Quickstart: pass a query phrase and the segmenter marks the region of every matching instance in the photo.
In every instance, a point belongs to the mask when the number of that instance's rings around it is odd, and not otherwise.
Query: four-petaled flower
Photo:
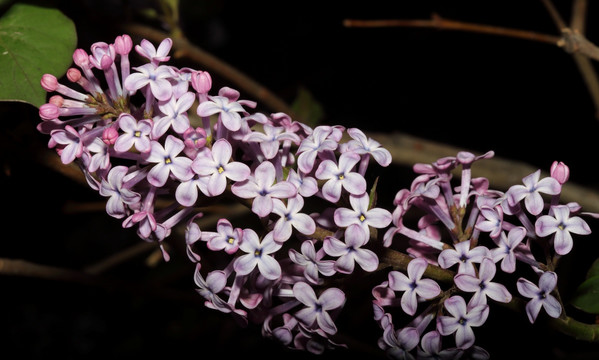
[[[241,256],[236,259],[233,266],[238,275],[248,275],[256,267],[265,278],[271,280],[277,280],[281,275],[281,269],[280,265],[271,254],[274,253],[281,248],[282,244],[274,241],[272,232],[267,233],[261,241],[255,231],[249,228],[243,230],[243,236],[239,246],[240,249],[247,253]]]
[[[148,173],[147,178],[149,183],[157,187],[163,186],[171,173],[180,181],[187,181],[193,177],[193,173],[191,169],[192,160],[184,156],[178,157],[177,155],[183,150],[185,146],[181,140],[169,134],[166,139],[164,148],[158,141],[152,141],[150,154],[146,161],[152,163],[156,163]]]
[[[516,267],[516,257],[514,251],[526,236],[526,228],[520,226],[510,229],[507,235],[503,232],[501,232],[499,238],[495,240],[497,247],[490,250],[493,261],[497,262],[501,260],[501,268],[504,272],[513,273]]]
[[[156,99],[161,100],[168,100],[171,98],[173,91],[172,84],[167,80],[176,76],[170,66],[162,65],[155,67],[153,64],[149,63],[132,69],[139,71],[129,75],[124,82],[125,88],[131,92],[135,91],[149,85],[151,92]]]
[[[556,253],[560,255],[564,255],[570,252],[573,246],[573,239],[571,233],[582,235],[587,235],[591,233],[590,227],[584,220],[576,216],[570,218],[570,208],[566,205],[557,205],[552,207],[550,212],[554,215],[544,215],[539,217],[535,224],[535,231],[538,236],[544,237],[553,234],[554,248]]]
[[[495,275],[496,271],[496,266],[494,262],[491,258],[485,257],[482,261],[479,268],[478,277],[470,274],[458,274],[453,278],[456,285],[460,290],[468,292],[474,292],[469,304],[470,307],[487,304],[486,296],[487,296],[496,301],[506,303],[510,302],[512,298],[511,295],[504,285],[491,281]]]
[[[450,315],[446,316],[439,316],[437,324],[437,329],[441,335],[446,336],[455,333],[455,340],[457,348],[466,349],[472,346],[475,341],[475,336],[472,327],[482,326],[487,319],[489,312],[489,306],[485,304],[468,308],[465,301],[460,295],[455,295],[445,300],[444,304],[445,308]]]
[[[193,105],[196,95],[191,92],[187,92],[177,99],[173,96],[166,102],[158,105],[159,109],[164,115],[155,122],[152,129],[152,135],[153,139],[157,139],[168,131],[171,126],[176,133],[181,134],[185,132],[190,126],[187,110]]]
[[[202,231],[200,239],[207,242],[207,247],[211,250],[215,251],[224,250],[227,254],[232,254],[236,252],[238,248],[243,235],[242,229],[238,228],[234,228],[228,220],[223,218],[218,220],[217,225],[217,232]]]
[[[334,265],[334,261],[330,260],[321,260],[324,255],[322,252],[316,253],[313,241],[305,240],[301,246],[301,253],[294,249],[289,249],[289,256],[290,260],[304,268],[304,275],[309,282],[316,284],[320,283],[319,274],[320,273],[326,276],[332,276],[335,272]]]
[[[141,198],[140,194],[132,191],[128,188],[123,186],[124,184],[124,179],[129,169],[125,166],[116,166],[110,170],[106,179],[102,179],[99,193],[103,196],[109,197],[106,206],[107,213],[116,218],[122,218],[127,215],[127,211],[125,204],[131,205],[139,202]]]
[[[315,173],[316,178],[327,181],[322,187],[322,195],[327,200],[336,203],[341,197],[342,188],[354,195],[362,195],[366,190],[366,181],[363,176],[358,173],[353,171],[353,169],[360,159],[359,155],[351,153],[344,153],[340,155],[337,165],[333,160],[327,159],[322,161],[318,167]]]
[[[399,271],[392,271],[388,273],[389,288],[395,291],[404,291],[401,300],[401,306],[405,313],[409,315],[414,315],[416,311],[419,298],[426,299],[431,299],[440,294],[441,290],[440,286],[433,279],[423,279],[422,277],[428,265],[427,259],[422,258],[417,258],[410,261],[407,267],[407,276]]]
[[[336,225],[340,227],[347,227],[352,224],[356,224],[360,226],[364,232],[370,236],[370,231],[369,226],[376,228],[383,228],[389,225],[392,220],[392,214],[387,210],[380,208],[373,208],[369,209],[370,198],[367,192],[360,195],[350,195],[349,199],[352,209],[346,208],[337,208],[334,213],[334,220]]]
[[[551,293],[555,288],[557,284],[557,275],[553,272],[547,271],[542,274],[539,279],[539,286],[536,285],[529,280],[524,278],[519,278],[517,282],[517,288],[520,294],[531,299],[526,306],[526,312],[530,322],[534,323],[542,307],[544,308],[548,315],[554,318],[559,317],[562,311],[562,308],[560,303]]]
[[[522,179],[524,185],[514,185],[507,190],[507,199],[510,206],[514,206],[524,198],[525,207],[531,215],[537,215],[541,213],[544,207],[544,201],[541,195],[541,193],[552,195],[556,195],[560,193],[561,189],[560,183],[554,178],[550,177],[546,177],[540,180],[539,179],[541,171],[540,169]]]
[[[119,152],[127,152],[133,147],[141,153],[147,153],[151,151],[151,140],[148,138],[152,130],[152,123],[147,120],[143,120],[137,121],[131,114],[124,113],[119,116],[118,122],[120,129],[125,132],[119,136],[114,144],[114,149]]]
[[[328,311],[337,309],[345,304],[345,296],[344,292],[337,288],[329,288],[325,290],[317,297],[312,287],[308,284],[304,282],[296,282],[293,287],[293,294],[299,301],[305,305],[305,308],[301,309],[294,314],[305,326],[311,328],[315,323],[324,332],[332,335],[337,332],[337,328]]]
[[[236,101],[232,101],[227,96],[209,96],[209,101],[202,102],[197,108],[197,114],[202,117],[207,117],[214,114],[219,114],[218,116],[224,127],[231,131],[236,131],[240,129],[242,124],[240,113],[244,113],[245,111],[242,105]]]
[[[228,141],[224,139],[219,139],[213,145],[211,150],[207,148],[203,148],[192,162],[191,167],[193,171],[201,176],[210,176],[207,185],[208,196],[216,196],[221,194],[225,191],[228,179],[235,181],[243,181],[247,179],[251,172],[249,167],[245,164],[241,162],[231,161],[232,151],[232,147]]]
[[[315,221],[308,215],[300,212],[304,205],[304,198],[296,194],[296,196],[288,199],[286,205],[279,199],[273,199],[273,209],[272,213],[279,215],[280,217],[275,223],[273,231],[275,241],[286,241],[291,237],[293,228],[305,235],[310,235],[314,233],[316,229]]]
[[[265,161],[258,166],[254,171],[254,175],[249,177],[247,180],[233,184],[231,190],[236,196],[247,199],[253,198],[252,207],[252,211],[261,217],[265,217],[272,212],[274,207],[273,198],[290,198],[296,196],[297,190],[295,186],[290,182],[284,181],[275,182],[276,171],[274,166],[270,161]]]
[[[366,271],[370,272],[375,270],[378,266],[379,262],[377,255],[371,250],[362,248],[369,240],[369,234],[365,234],[357,224],[352,224],[345,230],[344,241],[338,239],[330,236],[325,238],[323,244],[323,248],[328,255],[339,258],[335,262],[335,268],[338,272],[348,274],[353,272],[356,262]]]
[[[462,273],[475,275],[475,269],[473,263],[480,263],[484,257],[490,256],[490,252],[489,249],[483,246],[478,246],[470,250],[470,240],[466,240],[458,243],[454,245],[455,249],[444,249],[439,255],[438,260],[439,264],[442,268],[446,269],[456,264],[459,264],[458,273]]]

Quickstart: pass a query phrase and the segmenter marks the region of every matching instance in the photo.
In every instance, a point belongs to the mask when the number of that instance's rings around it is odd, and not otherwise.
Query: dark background
[[[522,161],[547,171],[554,159],[570,165],[572,181],[596,189],[596,149],[598,125],[595,108],[571,55],[554,45],[491,35],[420,28],[344,28],[343,19],[429,19],[434,12],[447,19],[528,30],[548,34],[560,34],[541,1],[292,1],[267,2],[211,0],[182,2],[181,26],[189,40],[250,76],[291,104],[301,87],[309,90],[324,110],[323,123],[356,127],[373,132],[400,132],[478,152],[493,150],[498,156]],[[1,276],[2,293],[0,344],[5,352],[15,352],[22,358],[94,358],[144,356],[199,357],[208,355],[229,358],[236,356],[315,358],[309,354],[290,352],[261,337],[259,326],[241,330],[228,315],[205,309],[193,289],[193,267],[173,240],[173,260],[150,267],[145,263],[149,250],[102,275],[131,286],[97,286],[17,276]],[[46,147],[48,137],[35,132],[38,110],[27,104],[2,103],[2,192],[6,214],[1,217],[0,257],[80,270],[114,253],[138,244],[140,240],[103,211],[103,198],[86,187],[33,159]],[[541,325],[531,326],[523,315],[516,316],[493,307],[488,323],[476,332],[481,345],[497,357],[592,358],[597,348],[548,331]],[[124,31],[118,26],[135,21],[159,27],[163,25],[140,16],[137,10],[153,2],[105,1],[51,2],[76,22],[79,46],[87,50],[94,41],[111,42]],[[363,326],[359,321],[370,309],[359,308],[340,327],[374,347],[381,333],[367,320]],[[599,11],[593,2],[588,7],[587,38],[599,43],[599,28],[591,21]],[[367,349],[327,352],[323,359],[367,354]],[[410,185],[411,178],[391,177],[385,184],[395,191]],[[569,22],[571,1],[554,1],[565,20]],[[236,87],[213,73],[214,85]],[[82,211],[81,204],[92,204],[92,210]]]

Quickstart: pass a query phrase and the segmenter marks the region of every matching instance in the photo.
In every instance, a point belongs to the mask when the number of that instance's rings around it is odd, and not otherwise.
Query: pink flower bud
[[[64,102],[64,98],[62,96],[58,95],[53,95],[55,96],[50,97],[48,101],[48,103],[53,104],[60,108],[61,107],[62,107]]]
[[[102,140],[105,144],[109,145],[113,145],[116,141],[119,135],[117,130],[113,127],[112,126],[105,129],[104,130],[102,136]]]
[[[183,134],[184,144],[188,147],[192,149],[199,149],[205,146],[206,142],[206,133],[204,129],[200,127],[194,129],[190,126]]]
[[[212,80],[209,73],[205,71],[197,71],[192,73],[191,80],[192,86],[198,93],[203,94],[207,94],[211,88],[212,84]]]
[[[55,119],[59,117],[60,113],[59,107],[52,103],[47,103],[42,105],[41,105],[39,109],[39,115],[42,119],[47,120]]]
[[[69,68],[67,71],[66,75],[69,81],[76,83],[80,80],[82,76],[80,71],[78,69],[74,68]]]
[[[57,79],[54,75],[48,74],[44,74],[42,77],[40,82],[43,89],[49,92],[55,91],[58,85]]]
[[[132,46],[132,41],[129,35],[125,34],[121,36],[117,36],[114,43],[115,50],[117,54],[122,55],[127,55],[131,51],[133,44]]]
[[[76,49],[73,54],[73,60],[76,65],[82,68],[86,68],[89,67],[89,55],[82,49]]]
[[[550,174],[552,178],[556,179],[559,183],[563,185],[564,183],[568,181],[570,172],[569,167],[562,162],[554,161],[550,169]]]

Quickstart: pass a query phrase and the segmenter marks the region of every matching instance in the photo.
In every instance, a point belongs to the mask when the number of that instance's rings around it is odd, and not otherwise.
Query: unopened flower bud
[[[119,135],[117,130],[113,127],[112,126],[105,129],[104,130],[102,134],[102,140],[105,144],[109,145],[113,145],[116,141]]]
[[[76,49],[73,54],[73,62],[78,66],[82,68],[85,68],[89,67],[89,56],[84,49]]]
[[[129,54],[132,48],[132,41],[129,35],[126,34],[121,36],[117,36],[114,43],[115,52],[120,55],[124,55]]]
[[[42,119],[47,120],[55,119],[59,117],[60,113],[59,107],[52,103],[47,103],[42,105],[41,105],[39,109],[39,114]]]
[[[74,68],[69,68],[67,71],[66,75],[68,80],[74,83],[76,83],[80,80],[82,76],[81,73],[78,69]]]
[[[550,169],[550,174],[552,178],[556,179],[559,183],[563,185],[564,183],[568,181],[570,172],[569,167],[562,162],[554,161]]]
[[[43,89],[48,92],[52,92],[56,90],[58,83],[57,79],[54,75],[48,74],[44,74],[42,77],[40,82]]]
[[[50,97],[48,101],[49,104],[53,104],[60,108],[61,107],[62,107],[64,102],[64,98],[62,96],[58,95],[54,95]]]
[[[210,74],[205,71],[199,71],[192,73],[191,80],[192,86],[198,93],[203,94],[207,94],[211,88],[212,84],[212,80]]]

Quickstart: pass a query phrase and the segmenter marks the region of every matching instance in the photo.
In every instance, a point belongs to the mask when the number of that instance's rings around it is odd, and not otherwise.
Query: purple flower
[[[300,144],[296,153],[298,154],[298,169],[304,173],[308,174],[312,170],[317,156],[320,152],[329,151],[334,151],[338,146],[338,142],[328,136],[333,132],[333,128],[328,126],[318,126],[313,130],[312,134],[303,140]]]
[[[254,230],[248,228],[243,231],[243,237],[238,248],[248,253],[237,258],[234,263],[234,269],[238,275],[248,275],[256,267],[265,278],[271,280],[277,280],[281,275],[281,267],[271,254],[277,251],[281,248],[282,244],[275,242],[273,236],[272,231],[265,235],[261,242],[258,236]]]
[[[506,193],[509,205],[514,206],[524,198],[526,208],[530,214],[537,215],[542,212],[544,205],[544,201],[540,193],[543,193],[553,195],[559,194],[561,190],[561,185],[555,178],[547,177],[540,180],[539,179],[541,171],[539,170],[523,178],[524,185],[513,185]]]
[[[354,195],[362,195],[366,190],[366,182],[363,176],[352,170],[361,158],[357,155],[352,153],[342,153],[339,158],[338,165],[332,160],[327,159],[321,162],[315,173],[316,178],[327,181],[322,188],[323,197],[327,200],[336,203],[340,199],[342,188]]]
[[[187,92],[177,99],[173,95],[167,102],[158,105],[159,109],[165,116],[161,117],[154,123],[154,127],[152,129],[152,135],[153,139],[157,139],[165,133],[166,133],[171,126],[176,133],[182,134],[191,126],[186,111],[193,105],[195,98],[195,93]]]
[[[171,56],[168,56],[172,46],[172,39],[166,37],[159,45],[158,49],[155,48],[153,44],[149,41],[145,39],[141,39],[140,45],[136,45],[135,49],[138,54],[150,60],[153,65],[158,65],[159,62],[165,62],[169,60]]]
[[[394,328],[393,324],[389,323],[384,329],[383,334],[382,341],[387,348],[387,354],[390,359],[414,360],[414,358],[410,352],[417,346],[420,340],[420,335],[418,331],[415,327],[406,327],[396,330]]]
[[[504,285],[497,283],[491,281],[495,275],[496,271],[496,266],[492,259],[487,257],[482,260],[479,268],[478,277],[470,274],[458,274],[453,278],[456,285],[460,290],[468,292],[475,292],[469,303],[470,307],[487,304],[486,296],[487,296],[496,301],[507,303],[511,301],[512,297]]]
[[[332,335],[337,332],[337,328],[328,311],[336,309],[342,306],[345,302],[345,294],[340,290],[336,288],[329,288],[322,292],[318,298],[311,286],[304,282],[296,282],[293,287],[293,294],[298,300],[306,306],[306,307],[296,312],[295,315],[304,325],[310,328],[315,324],[326,333]]]
[[[290,260],[304,268],[304,275],[308,281],[314,284],[319,284],[319,273],[329,277],[335,273],[334,265],[334,261],[330,260],[321,260],[324,254],[323,252],[316,253],[313,242],[309,240],[305,240],[301,246],[301,254],[294,249],[289,249],[289,256]]]
[[[296,196],[297,190],[295,186],[291,183],[286,181],[282,181],[275,183],[275,179],[276,173],[274,165],[268,161],[264,161],[254,171],[254,175],[242,182],[238,182],[232,185],[231,190],[236,196],[247,199],[253,198],[252,211],[261,217],[265,217],[272,212],[274,207],[273,198],[290,198]]]
[[[120,219],[127,215],[125,204],[134,204],[139,202],[142,197],[138,194],[123,186],[125,177],[129,169],[125,166],[116,166],[110,170],[106,179],[102,179],[99,191],[100,195],[109,197],[106,206],[106,210],[109,215]]]
[[[485,232],[489,232],[489,236],[493,239],[495,239],[500,236],[502,228],[503,218],[503,212],[501,206],[497,206],[493,207],[484,205],[480,207],[480,214],[486,219],[478,222],[475,226],[475,228],[481,231]]]
[[[570,252],[573,246],[573,239],[571,233],[582,235],[589,235],[591,231],[587,223],[581,218],[576,216],[570,218],[570,208],[566,205],[556,205],[551,207],[552,216],[548,215],[544,215],[538,218],[535,224],[535,231],[539,237],[545,237],[554,234],[554,248],[557,254],[564,255]]]
[[[202,117],[206,117],[219,113],[219,119],[224,127],[231,131],[238,131],[241,127],[241,115],[238,113],[244,113],[245,111],[242,105],[238,101],[233,101],[228,97],[218,95],[220,96],[209,96],[209,101],[202,102],[197,108],[197,114]]]
[[[186,157],[176,157],[183,150],[185,146],[181,140],[169,134],[166,139],[164,147],[156,141],[152,141],[150,154],[146,161],[152,163],[156,163],[148,173],[147,178],[149,183],[157,187],[163,186],[171,173],[180,181],[186,181],[192,178],[193,174],[191,170],[192,160]]]
[[[455,249],[445,249],[439,254],[438,261],[439,264],[442,268],[446,269],[456,264],[459,264],[458,273],[463,273],[473,275],[476,273],[473,263],[480,263],[484,257],[490,257],[490,252],[488,248],[482,246],[478,246],[470,250],[470,241],[466,240],[458,243],[454,245]]]
[[[550,293],[555,289],[557,282],[557,275],[553,272],[548,271],[543,273],[540,277],[539,282],[539,286],[524,278],[519,278],[517,282],[517,288],[520,294],[531,299],[526,306],[526,312],[530,322],[534,323],[542,307],[543,307],[549,316],[556,318],[560,316],[562,309],[560,302]]]
[[[351,128],[346,131],[352,138],[352,140],[348,141],[346,145],[348,150],[361,155],[365,155],[367,154],[373,157],[378,164],[385,167],[391,163],[392,159],[391,155],[388,150],[382,147],[380,143],[370,138],[367,138],[365,134],[359,129],[355,128]]]
[[[266,159],[272,159],[277,155],[281,141],[291,141],[297,144],[300,142],[300,138],[297,134],[285,131],[285,127],[277,127],[264,123],[263,128],[264,133],[255,131],[248,134],[244,137],[244,141],[253,142],[259,142],[261,150]]]
[[[188,181],[182,181],[177,187],[175,193],[175,198],[181,205],[186,206],[192,206],[196,203],[198,196],[198,189],[205,195],[209,196],[208,189],[208,185],[209,177],[203,177],[196,174],[192,176]]]
[[[305,235],[310,235],[314,233],[316,229],[315,221],[308,215],[300,212],[304,205],[304,201],[302,197],[297,194],[295,197],[289,198],[286,205],[279,199],[273,199],[273,209],[272,213],[279,215],[280,217],[275,223],[273,231],[273,234],[275,241],[285,241],[291,237],[293,228]]]
[[[89,160],[87,164],[87,170],[90,172],[95,172],[99,169],[106,170],[110,169],[111,165],[110,159],[109,148],[107,144],[99,138],[97,137],[93,139],[92,143],[87,146],[87,150],[91,153],[94,153]],[[85,151],[81,156],[88,156]]]
[[[215,251],[224,250],[227,254],[232,254],[236,252],[242,239],[243,233],[242,229],[238,228],[233,228],[232,224],[228,220],[223,218],[217,222],[217,232],[207,232],[205,231],[201,233],[201,240],[207,241],[207,247],[211,250]]]
[[[310,197],[318,192],[318,187],[316,179],[310,176],[305,175],[301,172],[297,172],[293,169],[290,169],[288,175],[287,180],[295,185],[298,191],[298,194],[304,197]]]
[[[340,227],[347,227],[352,224],[356,224],[360,226],[369,237],[370,234],[369,226],[376,228],[383,228],[389,225],[392,220],[392,216],[390,212],[381,208],[376,208],[368,209],[370,202],[370,196],[366,193],[359,195],[350,195],[349,201],[353,209],[343,208],[337,208],[334,213],[334,220],[336,225]]]
[[[475,336],[472,327],[477,327],[483,325],[487,318],[489,313],[489,305],[480,305],[468,308],[465,301],[461,296],[456,295],[445,300],[444,305],[447,311],[452,316],[439,316],[437,324],[437,329],[441,335],[446,336],[455,333],[456,346],[461,349],[466,349],[472,346],[475,341]]]
[[[507,235],[503,231],[500,235],[499,239],[496,240],[498,247],[490,250],[493,261],[497,262],[502,259],[501,268],[504,272],[513,273],[516,267],[516,259],[514,251],[516,248],[522,241],[526,235],[526,229],[521,226],[510,229]]]
[[[229,313],[233,311],[233,307],[220,297],[218,294],[224,290],[226,285],[226,275],[223,271],[217,270],[209,272],[205,280],[200,273],[200,265],[197,263],[194,278],[195,283],[198,287],[197,292],[206,300],[204,304],[206,307],[221,311],[225,313]]]
[[[64,146],[59,150],[62,163],[64,164],[68,164],[72,162],[77,158],[81,157],[83,150],[84,146],[79,133],[70,125],[66,125],[64,129],[52,130],[50,133],[51,137],[51,141]]]
[[[235,181],[243,181],[247,179],[251,172],[249,167],[243,163],[239,162],[230,162],[232,154],[232,146],[226,139],[219,139],[213,144],[212,149],[205,148],[199,152],[191,165],[192,170],[201,176],[209,176],[207,188],[209,196],[216,196],[222,194],[226,188],[228,178]]]
[[[131,74],[125,79],[124,85],[127,90],[131,92],[134,92],[148,85],[150,86],[151,92],[155,98],[162,101],[167,100],[171,97],[173,92],[172,85],[168,80],[174,77],[175,75],[173,71],[169,66],[163,65],[156,67],[153,64],[149,63],[132,69],[139,71]]]
[[[457,359],[461,358],[462,353],[461,349],[454,348],[442,349],[442,339],[441,335],[438,331],[434,330],[429,332],[422,336],[421,343],[421,348],[418,349],[418,359],[421,360],[429,359],[433,360],[438,359],[444,360]]]
[[[323,244],[323,248],[328,255],[339,258],[335,262],[335,268],[338,272],[348,274],[353,272],[356,262],[366,271],[370,272],[375,270],[378,266],[379,262],[377,255],[371,250],[360,248],[368,242],[370,236],[363,232],[358,224],[353,224],[346,229],[343,241],[330,236],[325,238]]]
[[[134,146],[140,153],[147,153],[151,151],[151,142],[148,136],[152,130],[152,123],[148,120],[137,121],[132,115],[123,112],[119,117],[118,122],[119,126],[124,132],[117,139],[114,145],[114,149],[119,152],[127,152]]]
[[[407,276],[399,271],[392,271],[388,273],[389,284],[389,288],[395,291],[404,291],[401,300],[401,306],[405,313],[409,315],[414,315],[416,311],[419,298],[427,299],[431,299],[440,294],[441,290],[440,286],[433,279],[421,279],[428,265],[427,259],[422,258],[418,258],[410,261],[407,267]]]

